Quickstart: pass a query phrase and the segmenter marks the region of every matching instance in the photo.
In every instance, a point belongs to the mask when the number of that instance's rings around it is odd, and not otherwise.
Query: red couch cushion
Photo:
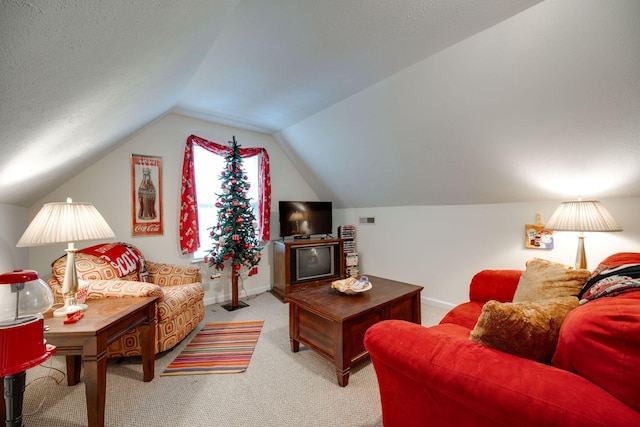
[[[450,323],[462,326],[469,330],[473,329],[481,313],[484,302],[471,301],[469,302],[463,303],[455,307],[448,312],[439,323],[444,324]]]
[[[587,303],[569,313],[562,326],[558,345],[552,361],[553,366],[573,372],[597,384],[622,401],[640,411],[640,394],[637,388],[640,383],[640,292],[632,292],[614,297],[604,297]]]
[[[565,320],[561,329],[558,347],[552,361],[554,366],[579,374],[597,384],[622,401],[640,411],[640,394],[637,390],[637,386],[640,382],[640,290],[614,296],[606,296],[587,302],[570,313]],[[608,257],[594,270],[593,277],[605,269],[622,265],[640,263],[640,253],[628,253],[616,253]]]
[[[484,303],[490,300],[495,300],[501,302],[508,302],[512,301],[515,292],[522,272],[521,270],[483,270],[474,275],[471,281],[469,295],[470,301],[475,301]]]

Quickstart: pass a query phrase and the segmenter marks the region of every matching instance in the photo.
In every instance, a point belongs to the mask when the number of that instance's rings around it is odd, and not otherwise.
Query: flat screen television
[[[291,247],[291,283],[294,284],[319,279],[339,277],[339,264],[341,260],[338,243],[333,242],[331,243],[313,244]]]
[[[279,210],[280,237],[284,237],[293,236],[297,238],[306,237],[313,235],[328,235],[332,234],[332,202],[286,201],[279,201]]]

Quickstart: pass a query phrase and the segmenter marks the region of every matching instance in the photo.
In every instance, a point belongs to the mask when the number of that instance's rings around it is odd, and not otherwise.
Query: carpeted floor
[[[374,370],[368,359],[352,367],[348,387],[338,387],[334,365],[302,346],[300,352],[292,353],[289,348],[288,329],[288,304],[283,304],[269,293],[242,299],[251,306],[230,313],[218,305],[207,306],[205,318],[201,326],[208,322],[222,322],[264,319],[262,331],[247,370],[243,373],[224,375],[159,376],[196,334],[197,329],[171,351],[157,355],[153,382],[143,383],[140,357],[108,361],[107,373],[106,425],[114,427],[203,426],[237,427],[244,426],[326,426],[373,427],[382,425],[378,388]],[[74,427],[87,425],[83,382],[68,388],[64,374],[64,358],[56,355],[44,365],[28,371],[24,407],[24,423],[28,427],[63,426]],[[424,325],[436,324],[445,313],[444,309],[423,305],[422,316]]]

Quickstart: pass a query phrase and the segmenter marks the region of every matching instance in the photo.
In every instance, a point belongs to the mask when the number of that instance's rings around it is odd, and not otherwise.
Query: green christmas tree
[[[215,205],[218,209],[217,224],[210,228],[210,236],[215,241],[208,257],[209,266],[214,266],[221,271],[227,263],[232,267],[232,309],[238,308],[238,277],[243,267],[251,273],[259,263],[262,249],[256,234],[257,223],[247,195],[250,185],[242,165],[243,161],[240,155],[240,147],[234,136],[231,145],[231,151],[225,158],[226,164],[220,175],[221,187],[221,193],[217,194],[218,199]]]

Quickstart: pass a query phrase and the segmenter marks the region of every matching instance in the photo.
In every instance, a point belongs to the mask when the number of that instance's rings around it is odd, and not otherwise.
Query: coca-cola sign
[[[162,209],[162,157],[131,154],[132,192],[132,236],[159,235],[163,234]]]

